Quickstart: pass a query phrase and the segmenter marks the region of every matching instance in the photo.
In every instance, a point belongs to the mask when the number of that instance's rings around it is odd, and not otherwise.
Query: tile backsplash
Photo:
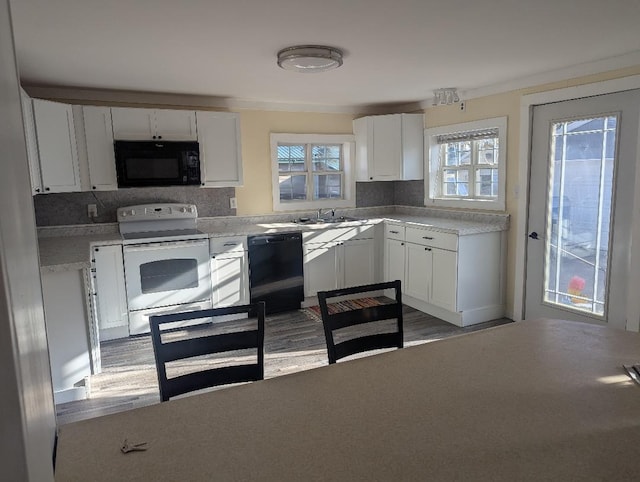
[[[100,223],[116,223],[116,209],[124,206],[157,202],[193,203],[197,206],[199,217],[235,216],[237,210],[229,208],[229,198],[235,197],[235,188],[202,188],[195,186],[178,186],[172,187],[122,189],[115,191],[99,191],[71,193],[39,194],[33,197],[37,227]],[[356,183],[356,208],[398,205],[411,206],[423,206],[424,194],[424,181],[396,181],[394,182],[368,182]],[[96,204],[98,216],[94,218],[88,218],[87,209],[88,204]]]
[[[416,181],[386,181],[360,182],[356,183],[356,207],[370,207],[395,205],[414,206],[424,206],[424,180],[418,180]]]
[[[122,189],[115,191],[106,191],[67,193],[43,194],[34,196],[34,204],[37,226],[50,226],[116,222],[116,211],[119,207],[157,202],[178,203],[191,203],[197,206],[199,217],[234,216],[237,210],[229,208],[229,198],[235,197],[235,188],[201,188],[197,186],[176,186],[172,187]],[[98,217],[89,218],[87,212],[87,204],[97,204]]]

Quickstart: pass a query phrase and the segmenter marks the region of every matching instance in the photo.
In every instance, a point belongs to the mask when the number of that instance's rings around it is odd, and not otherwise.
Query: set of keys
[[[128,439],[125,439],[121,447],[121,451],[124,453],[127,453],[135,451],[143,451],[147,450],[147,443],[145,442],[137,443],[133,444],[128,442]]]

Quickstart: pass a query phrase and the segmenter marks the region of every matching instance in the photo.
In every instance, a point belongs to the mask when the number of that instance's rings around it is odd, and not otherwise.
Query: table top
[[[629,380],[621,365],[640,362],[640,335],[582,323],[553,320],[537,320],[510,324],[460,336],[258,382],[181,399],[59,427],[56,480],[488,480],[639,480],[640,468],[640,387]],[[119,448],[126,437],[131,442],[148,442],[148,451],[123,454]]]

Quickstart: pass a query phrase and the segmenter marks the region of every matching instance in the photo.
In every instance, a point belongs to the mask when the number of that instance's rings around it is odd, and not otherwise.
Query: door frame
[[[522,321],[524,313],[528,220],[529,191],[531,152],[531,137],[533,113],[533,107],[539,105],[635,89],[640,89],[640,74],[622,78],[536,93],[522,96],[520,102],[520,127],[518,159],[519,165],[519,178],[516,190],[518,199],[516,231],[514,290],[514,305],[512,317],[516,321]],[[627,331],[640,331],[640,297],[629,296],[627,305]],[[640,243],[632,243],[631,251],[629,287],[640,285]],[[640,208],[640,167],[636,171],[633,212],[638,212]],[[640,240],[640,219],[634,215],[631,228],[632,238]],[[636,166],[640,166],[640,131],[639,133]]]

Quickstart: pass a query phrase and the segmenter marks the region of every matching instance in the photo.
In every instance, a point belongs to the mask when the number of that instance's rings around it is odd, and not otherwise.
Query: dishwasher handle
[[[256,235],[248,237],[248,246],[255,246],[271,244],[275,244],[285,242],[296,241],[301,240],[302,236],[298,231],[293,233],[285,233],[262,235]]]

